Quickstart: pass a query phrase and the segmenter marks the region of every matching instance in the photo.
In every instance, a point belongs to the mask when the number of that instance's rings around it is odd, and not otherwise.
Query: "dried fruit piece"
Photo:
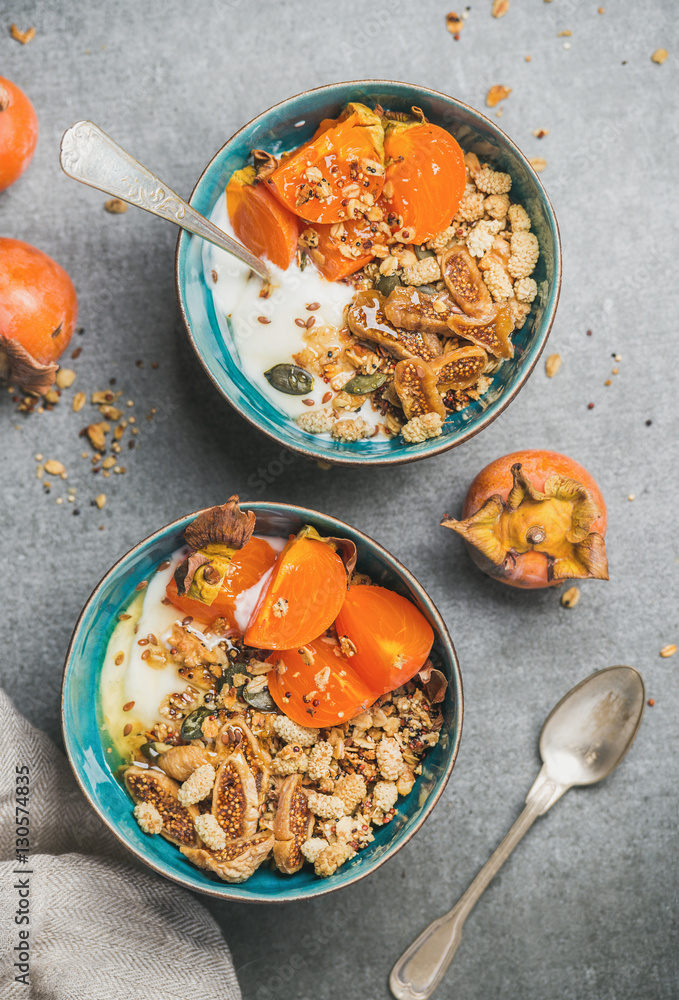
[[[416,359],[408,359],[399,362],[395,368],[394,377],[394,386],[407,419],[433,412],[438,413],[444,420],[446,411],[437,387],[437,379],[426,363]]]
[[[273,848],[274,859],[279,870],[287,874],[292,874],[301,868],[305,860],[300,847],[310,836],[314,821],[302,783],[302,775],[293,774],[286,777],[281,786],[273,828],[275,840]]]
[[[453,316],[448,322],[449,329],[457,336],[470,341],[496,356],[510,359],[514,354],[514,349],[510,337],[514,327],[510,306],[506,303],[500,306],[495,306],[487,316],[481,319],[475,319],[471,317]]]
[[[261,803],[266,792],[271,762],[271,757],[254,734],[242,716],[234,716],[221,728],[217,749],[223,748],[228,752],[236,750],[242,753],[254,776],[259,799]]]
[[[545,361],[545,371],[548,378],[553,378],[560,369],[562,362],[561,356],[558,354],[550,354]]]
[[[439,338],[432,334],[395,329],[388,320],[384,311],[385,297],[377,291],[369,290],[360,292],[354,296],[354,301],[347,311],[347,324],[354,335],[360,339],[383,346],[391,354],[399,359],[416,358],[429,359],[438,356],[441,352]]]
[[[274,844],[273,833],[260,832],[248,837],[238,838],[227,842],[222,849],[213,851],[193,848],[180,848],[181,852],[197,867],[213,872],[223,880],[230,883],[241,883],[250,878],[261,864],[270,854]]]
[[[441,295],[432,296],[422,292],[417,288],[412,286],[406,287],[400,286],[393,289],[384,303],[383,310],[387,320],[395,327],[414,332],[449,335],[447,320],[459,311],[448,298]]]
[[[220,766],[217,772],[213,792],[212,813],[221,827],[225,830],[230,840],[256,833],[259,813],[259,798],[255,778],[241,751],[234,751]]]
[[[179,782],[184,782],[200,766],[210,762],[214,759],[204,747],[192,745],[173,746],[158,757],[158,764],[169,777]]]
[[[442,525],[453,529],[467,541],[473,559],[487,574],[511,585],[530,589],[552,585],[569,578],[608,579],[608,566],[604,538],[606,527],[606,510],[603,498],[595,482],[586,470],[567,457],[554,452],[525,451],[508,455],[490,464],[476,477],[468,492],[461,521],[445,516]]]
[[[441,266],[443,277],[453,299],[462,310],[469,316],[477,318],[487,316],[492,310],[493,304],[490,292],[476,263],[464,246],[454,246],[443,255]]]
[[[511,92],[511,88],[501,85],[494,85],[489,90],[486,97],[486,103],[488,107],[495,107],[501,101],[507,98]]]
[[[147,802],[154,806],[161,815],[163,822],[161,833],[167,840],[179,846],[199,846],[199,841],[194,826],[194,819],[199,814],[196,806],[183,806],[177,801],[178,784],[165,774],[159,771],[132,766],[125,769],[124,778],[126,787],[135,803]]]
[[[486,367],[488,358],[484,349],[474,345],[448,352],[429,362],[429,369],[437,379],[437,387],[440,392],[465,389],[475,383]]]

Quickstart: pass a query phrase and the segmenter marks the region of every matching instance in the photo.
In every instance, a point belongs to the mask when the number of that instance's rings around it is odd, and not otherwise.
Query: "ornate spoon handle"
[[[526,806],[507,834],[454,907],[447,913],[430,924],[403,954],[392,969],[389,982],[392,994],[399,1000],[427,1000],[438,986],[456,952],[461,940],[462,929],[467,917],[487,886],[536,819],[551,807],[566,790],[567,786],[558,784],[548,777],[544,766],[526,798]]]
[[[94,123],[80,120],[65,132],[61,140],[60,163],[65,173],[74,179],[96,188],[169,221],[233,254],[264,279],[269,280],[269,273],[262,261],[197,212],[156,176],[131,156]]]

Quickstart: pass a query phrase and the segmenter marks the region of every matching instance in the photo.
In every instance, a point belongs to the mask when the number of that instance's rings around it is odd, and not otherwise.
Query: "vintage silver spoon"
[[[464,922],[486,887],[535,820],[544,813],[572,786],[593,784],[607,776],[621,761],[637,734],[644,708],[645,690],[641,676],[633,667],[612,665],[590,676],[574,687],[552,710],[542,728],[539,745],[543,766],[526,799],[526,806],[504,839],[454,907],[427,927],[398,960],[391,973],[389,982],[392,993],[399,1000],[426,1000],[439,984],[459,946]]]
[[[269,271],[261,260],[199,213],[116,143],[97,125],[88,121],[78,121],[63,134],[60,150],[60,163],[65,173],[74,179],[96,188],[169,221],[227,251],[242,261],[265,280],[269,280]]]

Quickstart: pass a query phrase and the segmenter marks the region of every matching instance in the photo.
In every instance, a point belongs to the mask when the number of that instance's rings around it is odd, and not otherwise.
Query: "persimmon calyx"
[[[0,378],[16,384],[25,392],[37,396],[42,395],[50,389],[54,382],[58,367],[56,363],[42,364],[34,358],[18,340],[9,338],[0,333]]]
[[[245,513],[239,507],[238,496],[233,496],[223,505],[213,507],[203,512],[185,529],[184,536],[192,550],[187,558],[181,562],[175,571],[174,577],[178,593],[211,605],[218,595],[235,552],[244,547],[252,536],[255,524],[255,515],[252,511]]]
[[[299,538],[307,537],[330,545],[339,556],[343,563],[347,574],[347,586],[350,582],[356,565],[357,557],[357,552],[355,543],[349,539],[329,536],[322,536],[312,525],[305,525],[298,534]]]
[[[491,495],[475,513],[461,521],[446,516],[441,523],[455,531],[496,566],[514,563],[520,555],[532,550],[544,554],[547,561],[547,577],[549,581],[577,578],[608,579],[608,565],[604,537],[590,528],[601,513],[590,491],[575,479],[560,475],[548,477],[541,492],[527,477],[519,462],[512,466],[513,484],[506,501],[498,494]]]

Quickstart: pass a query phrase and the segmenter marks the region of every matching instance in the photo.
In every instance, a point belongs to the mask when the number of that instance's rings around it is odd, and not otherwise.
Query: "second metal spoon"
[[[612,666],[589,676],[566,694],[550,713],[542,728],[539,745],[543,766],[526,799],[526,806],[504,839],[452,910],[429,925],[394,965],[389,982],[392,993],[399,1000],[426,1000],[438,986],[459,946],[464,922],[486,887],[535,820],[544,813],[572,786],[593,784],[604,778],[619,764],[637,734],[644,708],[644,685],[640,674],[631,666]]]
[[[62,137],[60,152],[60,163],[65,173],[74,179],[103,191],[171,222],[227,251],[241,260],[266,281],[270,278],[268,269],[261,260],[199,213],[115,142],[97,125],[88,121],[79,121],[69,128]]]

